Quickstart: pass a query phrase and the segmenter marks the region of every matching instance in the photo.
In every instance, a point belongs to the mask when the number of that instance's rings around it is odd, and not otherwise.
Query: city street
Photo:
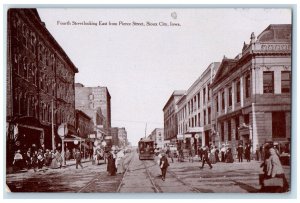
[[[208,165],[205,165],[203,169],[199,168],[200,164],[199,161],[189,162],[186,158],[184,162],[178,162],[174,158],[174,163],[169,159],[170,166],[167,173],[165,182],[161,178],[161,173],[156,160],[139,160],[138,155],[135,151],[126,155],[124,163],[127,169],[123,178],[123,174],[118,174],[115,176],[108,176],[106,170],[106,164],[96,165],[92,165],[91,161],[83,163],[84,169],[76,169],[74,165],[68,166],[62,169],[50,169],[34,173],[32,169],[28,172],[9,174],[7,176],[7,184],[13,192],[90,192],[102,193],[113,192],[127,193],[135,192],[158,193],[176,193],[180,192],[199,193],[220,193],[224,192],[237,193],[258,193],[260,188],[258,176],[261,170],[258,161],[245,162],[241,163],[236,162],[232,163],[221,163],[213,164],[213,168],[209,169]],[[290,183],[290,167],[284,166],[285,173]]]

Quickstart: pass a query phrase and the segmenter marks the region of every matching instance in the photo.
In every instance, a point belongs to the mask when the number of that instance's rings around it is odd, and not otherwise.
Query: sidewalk
[[[21,173],[25,173],[32,170],[33,169],[29,169],[29,170],[24,168],[24,169],[16,171],[14,171],[12,165],[11,167],[7,167],[6,170],[6,174],[12,174]],[[66,168],[77,165],[75,160],[69,160],[65,162],[67,163],[61,167],[64,168]],[[81,163],[84,164],[82,163],[87,163],[92,162],[92,159],[82,159]],[[43,169],[37,169],[40,170],[46,169],[47,170],[52,168],[45,166],[43,166]],[[101,160],[101,164],[104,164],[104,160]]]

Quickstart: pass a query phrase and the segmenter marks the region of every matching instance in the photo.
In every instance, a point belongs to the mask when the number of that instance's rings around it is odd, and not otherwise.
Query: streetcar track
[[[144,165],[148,176],[150,181],[153,186],[153,188],[154,188],[156,193],[162,193],[162,190],[158,187],[156,185],[151,176],[145,161],[142,161]]]
[[[167,173],[171,174],[174,178],[175,176],[176,181],[177,180],[185,186],[190,187],[188,188],[192,189],[192,191],[195,191],[199,193],[202,193],[202,191],[194,187],[180,179],[173,171],[167,170]],[[156,163],[153,159],[152,161],[156,164]]]
[[[120,183],[118,187],[116,192],[118,192],[119,194],[122,184],[123,186],[124,179],[129,169],[129,167],[135,155],[135,154],[136,153],[132,152],[131,158],[127,166],[122,178]]]

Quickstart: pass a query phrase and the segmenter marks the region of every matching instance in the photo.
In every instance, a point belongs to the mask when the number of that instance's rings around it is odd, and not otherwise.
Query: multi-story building
[[[30,147],[37,147],[52,148],[54,141],[60,142],[60,138],[57,134],[57,127],[62,123],[67,123],[70,133],[75,132],[75,100],[74,77],[78,70],[64,51],[48,31],[40,18],[36,9],[9,9],[8,13],[7,36],[7,104],[6,110],[8,131],[7,134],[7,147],[8,163],[16,149],[26,150]]]
[[[103,140],[107,136],[109,135],[109,130],[111,121],[110,108],[110,96],[106,87],[86,87],[79,83],[75,83],[75,95],[76,99],[75,104],[76,108],[84,112],[93,119],[94,125],[95,123],[96,138],[99,138],[99,140]]]
[[[164,115],[164,140],[169,140],[171,144],[172,143],[175,144],[176,142],[178,129],[177,114],[176,115],[177,110],[177,106],[176,104],[179,99],[185,94],[185,91],[181,90],[177,90],[175,91],[174,91],[168,100],[163,109]]]
[[[235,149],[238,143],[244,144],[249,143],[252,147],[252,153],[265,142],[272,141],[281,142],[283,148],[288,148],[290,139],[291,129],[291,33],[291,25],[278,25],[274,24],[269,26],[256,38],[254,33],[251,34],[251,40],[249,44],[244,44],[242,51],[236,58],[232,59],[223,58],[220,67],[216,74],[214,81],[211,87],[213,93],[214,109],[213,109],[215,128],[214,142],[219,145],[226,144]]]
[[[118,146],[119,142],[118,133],[119,132],[119,128],[117,127],[112,127],[111,129],[110,127],[109,133],[110,137],[109,135],[109,139],[106,139],[107,145],[110,146]]]
[[[148,137],[150,139],[154,141],[155,142],[155,146],[156,148],[160,148],[160,149],[164,148],[164,129],[162,128],[155,128]]]
[[[121,148],[123,148],[127,146],[128,145],[127,132],[125,128],[123,126],[122,128],[118,128],[118,146]]]
[[[178,109],[177,113],[178,125],[178,140],[183,140],[183,148],[189,148],[192,146],[194,146],[196,150],[198,146],[202,146],[209,145],[211,141],[211,131],[212,109],[212,101],[211,90],[210,86],[219,67],[220,63],[216,62],[210,64],[206,69],[201,75],[178,101],[176,104]]]

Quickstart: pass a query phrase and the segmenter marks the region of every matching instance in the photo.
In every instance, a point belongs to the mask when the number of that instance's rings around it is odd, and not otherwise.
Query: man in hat
[[[243,147],[240,143],[237,149],[237,151],[239,162],[243,162]]]
[[[162,151],[161,154],[162,158],[161,156],[159,165],[161,169],[162,175],[162,180],[165,181],[165,180],[167,169],[169,165],[168,160],[164,151]]]
[[[205,161],[210,167],[211,170],[212,168],[212,166],[209,159],[208,154],[208,147],[207,146],[203,148],[203,152],[202,163],[202,167],[199,167],[202,169],[204,167]]]

